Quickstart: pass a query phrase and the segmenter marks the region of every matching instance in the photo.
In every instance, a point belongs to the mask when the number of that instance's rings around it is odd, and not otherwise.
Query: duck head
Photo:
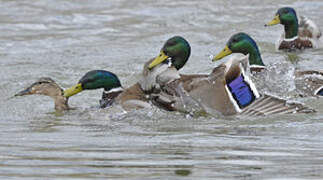
[[[58,96],[62,96],[63,92],[63,91],[57,83],[56,85],[56,82],[50,78],[46,77],[43,77],[41,78],[30,86],[26,88],[27,89],[21,91],[14,95],[16,96],[20,96],[31,95],[35,94],[44,95],[52,97]]]
[[[43,77],[28,87],[24,90],[21,91],[14,95],[17,96],[21,96],[37,94],[42,95],[48,96],[52,97],[55,101],[55,109],[58,110],[67,110],[69,109],[68,104],[68,99],[64,97],[63,96],[63,90],[55,81],[50,78],[46,77]]]
[[[117,76],[113,73],[108,71],[100,70],[95,70],[87,72],[82,78],[81,78],[77,84],[69,88],[64,91],[64,96],[66,97],[70,97],[84,90],[90,90],[103,88],[106,92],[107,91],[117,88],[121,88],[121,84]]]
[[[249,54],[249,63],[250,65],[259,66],[265,66],[262,60],[258,47],[256,43],[248,34],[242,32],[235,34],[229,39],[224,49],[213,58],[213,62],[221,59],[233,53],[241,53],[245,55]]]
[[[275,15],[274,19],[266,24],[264,25],[266,26],[270,26],[278,24],[280,24],[284,25],[285,33],[285,38],[289,39],[292,38],[296,37],[298,34],[298,20],[296,12],[293,8],[289,7],[285,7],[278,9],[278,10]]]
[[[148,68],[151,69],[158,65],[158,64],[165,63],[168,61],[172,64],[170,65],[174,67],[178,70],[182,68],[188,60],[191,50],[189,43],[184,38],[179,36],[176,36],[169,39],[168,39],[162,48],[159,55],[149,64]]]

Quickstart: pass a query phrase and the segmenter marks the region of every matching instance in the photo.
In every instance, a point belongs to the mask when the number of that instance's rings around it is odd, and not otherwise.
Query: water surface
[[[323,29],[323,2],[319,0],[313,1],[301,0],[280,2],[276,0],[226,1],[193,0],[165,1],[131,0],[85,0],[81,1],[63,0],[54,1],[46,0],[22,1],[1,1],[0,13],[0,179],[216,179],[264,179],[269,180],[292,179],[323,179],[323,99],[311,98],[295,99],[319,110],[316,114],[279,116],[259,118],[233,117],[207,117],[191,118],[179,113],[161,111],[157,109],[137,111],[125,114],[117,108],[101,110],[96,107],[102,90],[84,92],[70,99],[70,104],[79,109],[61,114],[55,114],[52,101],[49,97],[37,96],[11,98],[14,94],[42,76],[50,76],[65,88],[75,84],[85,72],[95,69],[104,69],[116,73],[120,78],[124,86],[129,86],[138,79],[143,63],[157,55],[164,41],[175,35],[181,35],[189,41],[192,47],[192,56],[181,73],[208,73],[218,64],[224,62],[212,63],[209,56],[220,51],[233,33],[244,31],[254,37],[260,47],[264,62],[271,67],[277,67],[282,74],[295,69],[323,69],[323,53],[322,48],[289,55],[275,51],[274,45],[282,30],[281,25],[264,29],[263,25],[272,18],[277,9],[282,6],[294,6],[300,14],[310,17]],[[261,89],[266,92],[272,90],[274,94],[295,100],[293,95],[294,87],[287,81],[278,81],[274,75]],[[280,89],[271,89],[271,84],[278,85]]]

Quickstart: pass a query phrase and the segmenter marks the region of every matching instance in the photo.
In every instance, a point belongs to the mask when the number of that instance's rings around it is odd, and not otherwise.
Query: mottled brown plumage
[[[283,39],[280,43],[279,48],[277,49],[282,50],[291,50],[300,49],[313,48],[313,42],[308,39],[304,39],[298,38],[292,41],[287,41]]]
[[[214,68],[211,74],[207,75],[181,75],[181,78],[175,80],[161,87],[160,97],[159,101],[167,103],[171,110],[183,111],[189,113],[192,111],[205,111],[210,114],[217,115],[217,114],[228,115],[233,115],[237,114],[242,115],[253,116],[277,114],[300,113],[316,112],[314,110],[298,103],[287,103],[287,101],[282,99],[267,95],[257,95],[256,89],[250,88],[254,91],[256,98],[251,104],[245,107],[239,108],[228,89],[227,85],[242,74],[250,85],[254,83],[247,79],[248,74],[244,73],[248,66],[248,57],[244,57],[243,59],[232,59],[226,63]],[[185,98],[183,101],[183,95],[184,94]],[[187,108],[187,106],[192,107],[194,108]],[[179,88],[181,92],[179,94]]]
[[[308,70],[306,71],[296,71],[295,74],[295,84],[297,89],[300,93],[300,95],[305,96],[321,96],[323,95],[318,93],[323,89],[323,71],[320,71]]]
[[[65,110],[69,110],[71,109],[68,105],[68,98],[65,98],[63,95],[63,91],[61,87],[53,80],[51,78],[45,77],[43,77],[41,78],[30,86],[25,89],[25,90],[19,92],[14,96],[21,96],[37,94],[42,95],[48,96],[54,99],[55,105],[55,110],[61,111]]]

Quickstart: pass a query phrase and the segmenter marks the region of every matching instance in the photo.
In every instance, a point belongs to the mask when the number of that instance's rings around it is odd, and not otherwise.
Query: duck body
[[[152,104],[149,96],[152,92],[153,93],[159,92],[159,84],[156,82],[157,76],[168,70],[169,67],[168,64],[160,64],[156,65],[153,69],[148,69],[148,66],[156,59],[151,59],[144,64],[143,70],[139,81],[131,86],[123,90],[123,92],[118,95],[115,99],[115,100],[117,104],[121,104],[124,109],[126,110],[146,108],[152,108]]]
[[[219,112],[224,115],[233,115],[241,112],[243,108],[247,106],[253,102],[257,98],[259,98],[259,94],[257,90],[254,85],[246,75],[241,65],[239,60],[237,61],[230,59],[227,63],[219,65],[218,67],[214,68],[211,74],[206,78],[204,78],[199,81],[192,82],[188,88],[186,89],[191,96],[202,104],[206,111],[213,113],[215,112]]]
[[[295,74],[295,84],[300,95],[303,96],[315,96],[322,97],[323,95],[323,71],[308,70],[306,71],[296,71]]]
[[[162,87],[162,92],[169,95],[167,98],[164,94],[162,98],[167,99],[172,104],[173,110],[181,111],[186,110],[187,113],[192,113],[188,111],[204,111],[209,114],[214,115],[240,115],[253,116],[277,114],[284,114],[300,112],[312,112],[315,111],[298,103],[289,103],[285,100],[268,95],[261,95],[257,90],[255,85],[248,76],[248,56],[241,58],[232,58],[227,62],[220,65],[213,69],[212,73],[208,75],[182,75],[181,78],[177,79]]]
[[[279,50],[293,51],[298,49],[317,48],[320,44],[319,40],[321,36],[321,32],[317,25],[311,20],[303,16],[297,17],[296,11],[292,8],[288,7],[283,7],[278,10],[273,20],[264,26],[269,26],[278,24],[282,24],[284,27],[284,31],[281,36],[276,45],[276,48]]]
[[[41,78],[31,85],[24,90],[21,91],[14,95],[16,96],[20,96],[31,95],[35,94],[48,96],[54,99],[55,109],[55,110],[60,111],[69,110],[71,109],[68,104],[68,98],[64,97],[63,94],[63,89],[52,79],[47,77],[43,77]]]

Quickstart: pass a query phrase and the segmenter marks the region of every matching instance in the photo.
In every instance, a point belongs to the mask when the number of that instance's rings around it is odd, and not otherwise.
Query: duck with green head
[[[256,43],[248,34],[244,33],[239,33],[232,35],[225,47],[219,54],[215,56],[213,60],[216,61],[225,57],[233,53],[241,53],[245,55],[249,54],[249,58],[250,70],[252,72],[257,71],[261,71],[266,69],[264,64],[262,61],[261,55],[259,51]],[[320,95],[317,93],[322,87],[323,89],[323,84],[319,77],[316,76],[320,76],[323,77],[323,73],[319,71],[296,71],[294,76],[298,77],[303,78],[302,83],[298,83],[298,89],[308,89],[305,91],[302,90],[301,93],[304,95]],[[311,75],[315,75],[316,78],[312,77],[311,76],[312,81],[308,81]],[[303,88],[303,87],[307,87],[308,88]]]
[[[184,106],[188,107],[185,103],[192,100],[191,98],[188,98],[186,102],[182,102],[177,98],[179,97],[174,94],[178,94],[178,90],[179,85],[187,87],[192,81],[207,77],[209,75],[201,74],[180,74],[179,70],[184,67],[189,58],[191,53],[191,49],[190,45],[187,40],[180,36],[176,36],[169,39],[164,45],[161,49],[159,55],[154,59],[146,63],[143,74],[144,79],[141,83],[141,87],[146,91],[152,89],[144,87],[152,87],[150,84],[154,83],[154,87],[158,87],[158,94],[152,93],[150,96],[152,103],[167,110],[174,111],[186,111]],[[147,78],[146,72],[150,72],[162,64],[168,64],[169,67],[165,71],[157,73],[153,78]],[[185,101],[185,98],[180,99]],[[146,81],[150,79],[153,81]]]
[[[306,107],[298,103],[288,103],[284,100],[272,96],[259,94],[255,85],[246,72],[248,65],[248,55],[240,59],[231,59],[225,63],[219,65],[208,75],[200,75],[190,79],[184,78],[182,77],[166,84],[161,88],[161,92],[163,100],[168,97],[169,101],[174,109],[178,111],[183,111],[189,113],[196,113],[205,112],[212,115],[237,115],[255,116],[277,114],[283,114],[299,112],[313,112],[314,110]]]
[[[278,43],[277,49],[282,50],[289,50],[287,51],[298,49],[313,48],[318,46],[318,41],[321,36],[321,32],[317,25],[312,21],[305,17],[301,16],[299,21],[296,12],[293,8],[289,7],[284,7],[279,9],[278,9],[273,20],[264,25],[266,26],[270,26],[278,24],[282,24],[284,27],[284,32]]]
[[[251,71],[260,71],[266,68],[264,63],[263,62],[260,52],[256,43],[248,34],[242,32],[234,35],[230,38],[225,47],[218,55],[214,57],[214,61],[221,59],[224,57],[233,53],[241,53],[245,55],[249,55],[249,64]]]
[[[64,91],[64,97],[70,97],[84,90],[99,89],[104,88],[102,98],[100,101],[100,106],[105,107],[110,105],[114,102],[121,104],[124,109],[127,110],[143,108],[150,108],[151,106],[149,94],[158,92],[159,86],[172,80],[179,78],[177,71],[183,67],[187,61],[190,55],[190,44],[182,37],[176,36],[167,40],[157,57],[145,63],[143,70],[141,80],[128,88],[123,89],[117,76],[111,72],[100,70],[90,71],[83,76],[76,85]]]
[[[280,113],[300,112],[308,108],[298,104],[299,111],[296,110],[296,106],[286,104],[286,101],[279,101],[275,98],[270,96],[260,96],[255,86],[248,76],[245,72],[248,62],[246,58],[236,61],[230,61],[215,68],[211,74],[205,74],[187,75],[179,74],[177,70],[181,69],[187,61],[190,53],[189,45],[182,39],[175,38],[174,40],[167,42],[161,50],[160,55],[149,64],[147,70],[153,68],[157,65],[164,63],[168,63],[172,66],[164,73],[159,73],[156,77],[156,83],[160,86],[160,91],[156,96],[152,95],[152,102],[158,105],[161,104],[169,110],[183,111],[187,113],[206,112],[212,114],[233,115],[233,114],[256,115],[260,115]],[[246,43],[246,47],[248,48],[252,58],[251,64],[257,68],[265,68],[257,47],[252,39],[248,39],[250,44]],[[250,107],[256,102],[261,105],[270,102],[277,108],[270,107],[262,109],[258,106]]]
[[[138,83],[130,87],[125,89],[123,88],[119,79],[114,73],[108,71],[102,70],[94,70],[88,72],[79,80],[77,84],[69,88],[64,91],[64,96],[69,97],[73,96],[81,92],[86,90],[90,90],[103,89],[102,97],[100,100],[100,107],[103,108],[109,107],[114,104],[118,104],[122,106],[124,110],[130,111],[130,110],[143,108],[150,107],[150,104],[148,103],[144,93],[141,89]]]
[[[77,84],[69,88],[64,91],[64,96],[66,97],[70,97],[81,92],[85,90],[103,89],[104,90],[100,102],[100,107],[103,108],[111,105],[114,101],[115,97],[117,97],[123,90],[119,78],[113,73],[108,71],[102,70],[93,70],[88,72],[79,80]]]
[[[171,64],[170,65],[178,70],[182,68],[185,65],[189,58],[191,53],[191,48],[187,40],[180,36],[174,36],[166,41],[161,50],[160,49],[160,54],[149,64],[148,69],[152,69],[159,64],[164,63],[168,60]]]
[[[166,41],[160,51],[159,55],[153,59],[149,60],[144,66],[141,80],[139,81],[141,88],[146,92],[151,92],[154,88],[158,88],[161,82],[157,82],[158,77],[163,77],[162,80],[164,81],[168,81],[179,78],[178,71],[185,65],[189,58],[191,52],[191,48],[187,40],[180,36],[174,36]]]

